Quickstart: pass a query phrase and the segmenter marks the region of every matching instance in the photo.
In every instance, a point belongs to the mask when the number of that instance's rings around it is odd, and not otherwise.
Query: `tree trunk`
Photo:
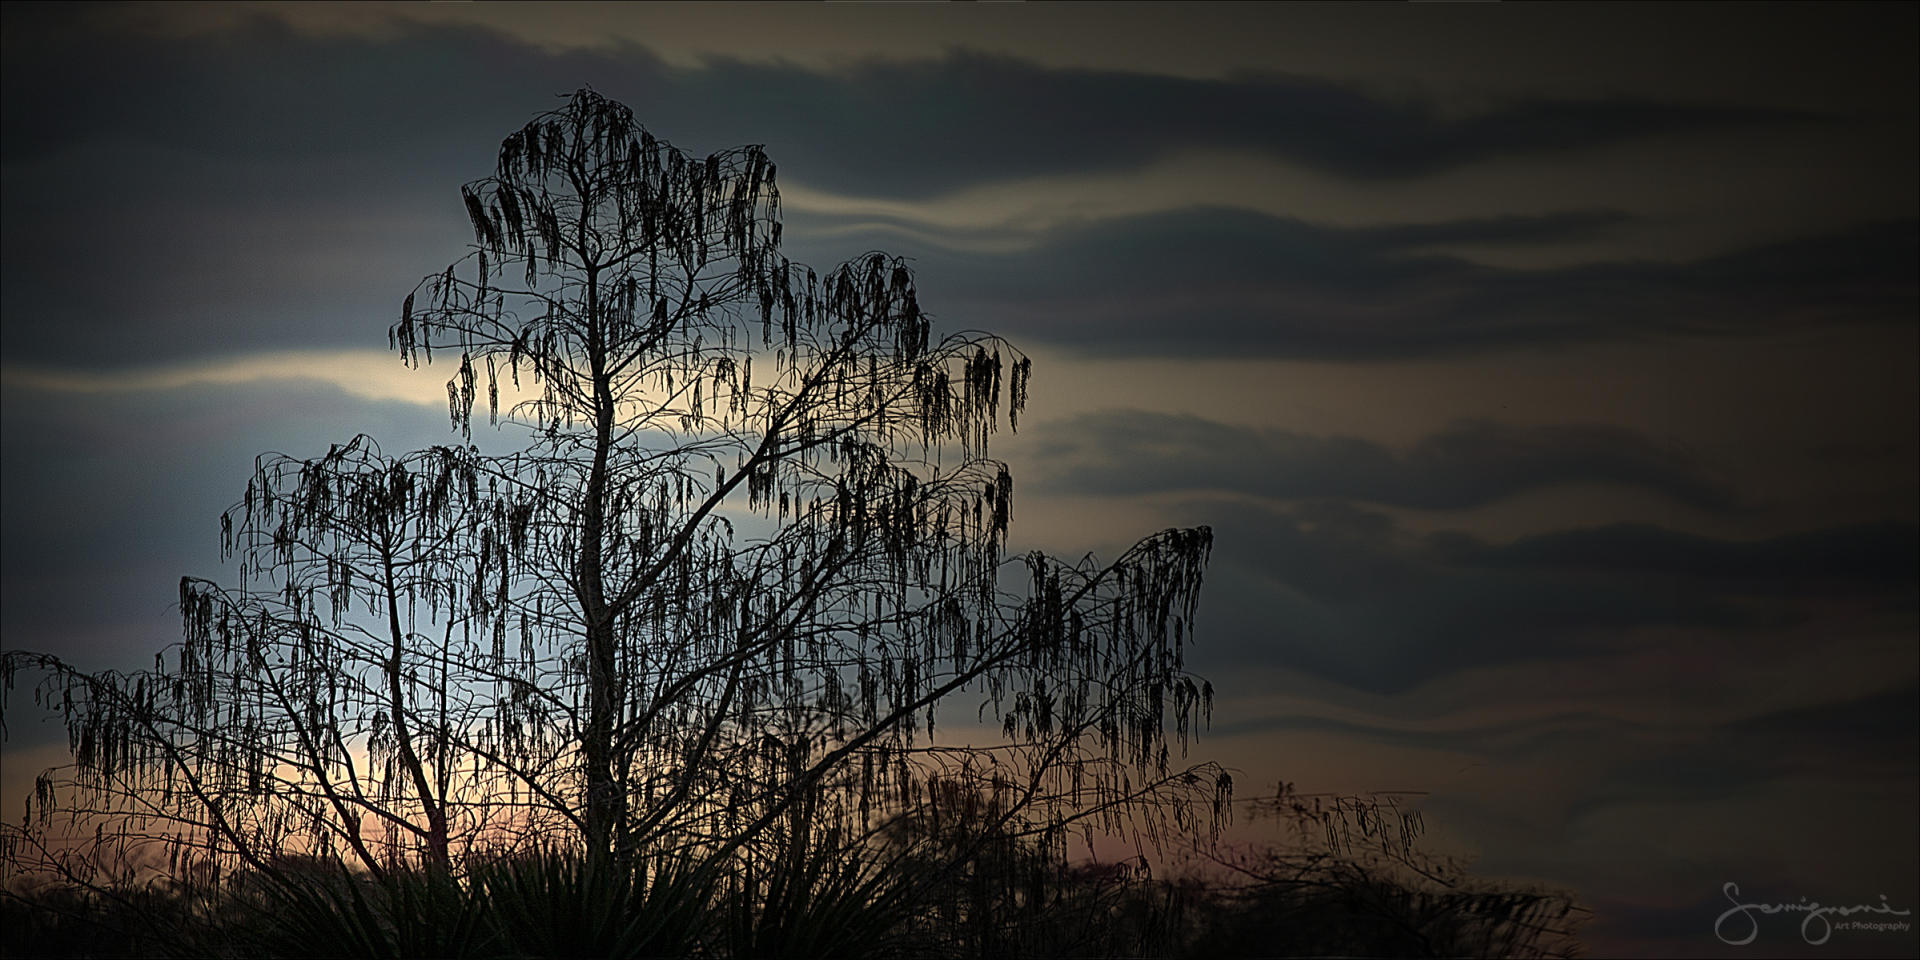
[[[586,841],[590,858],[601,859],[611,855],[617,830],[625,819],[625,800],[615,772],[612,740],[619,693],[616,674],[614,626],[607,610],[602,564],[603,535],[609,459],[615,413],[598,305],[597,271],[587,271],[587,311],[595,425],[594,452],[583,509],[577,591],[585,621],[589,718],[582,755],[586,768]]]

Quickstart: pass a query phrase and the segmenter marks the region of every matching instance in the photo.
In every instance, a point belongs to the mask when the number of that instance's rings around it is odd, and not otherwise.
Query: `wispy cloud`
[[[220,358],[105,369],[89,367],[67,368],[10,364],[0,368],[0,381],[10,387],[59,394],[127,394],[177,390],[193,387],[270,383],[305,383],[330,385],[351,396],[369,400],[392,401],[444,407],[447,402],[445,383],[452,369],[408,368],[393,353],[367,350],[282,350]]]
[[[1457,509],[1482,505],[1530,489],[1567,483],[1608,483],[1640,486],[1701,509],[1730,510],[1737,506],[1733,493],[1685,454],[1623,428],[1600,425],[1515,426],[1485,421],[1464,421],[1401,452],[1356,436],[1323,436],[1228,425],[1188,415],[1116,410],[1093,413],[1042,425],[1036,458],[1041,486],[1060,492],[1103,495],[1192,490],[1230,491],[1274,499],[1338,498],[1423,509]]]
[[[1587,214],[1409,226],[1339,229],[1237,210],[1206,209],[1129,218],[1053,230],[1036,254],[952,256],[947,262],[967,310],[1002,318],[1016,332],[1097,353],[1232,354],[1347,360],[1457,354],[1522,345],[1579,343],[1666,333],[1748,335],[1812,325],[1909,322],[1920,302],[1920,229],[1913,220],[1869,225],[1838,234],[1767,245],[1690,263],[1612,262],[1542,270],[1499,269],[1424,251],[1434,246],[1530,231],[1537,241],[1593,229],[1606,218]]]

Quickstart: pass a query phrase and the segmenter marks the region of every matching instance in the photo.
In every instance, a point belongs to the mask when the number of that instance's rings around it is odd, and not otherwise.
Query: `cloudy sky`
[[[86,667],[139,667],[172,638],[178,577],[219,575],[215,522],[263,450],[309,455],[364,431],[393,451],[447,440],[443,374],[413,375],[381,348],[401,298],[470,237],[457,185],[488,173],[500,138],[584,83],[628,104],[655,133],[696,154],[760,142],[780,165],[790,255],[824,267],[875,247],[915,258],[923,301],[942,326],[1002,332],[1036,357],[1031,413],[999,452],[1020,477],[1016,546],[1110,552],[1163,525],[1212,524],[1217,537],[1195,664],[1223,695],[1205,751],[1244,770],[1243,793],[1284,779],[1314,791],[1423,790],[1437,840],[1485,873],[1570,888],[1595,912],[1588,939],[1596,953],[1740,954],[1713,937],[1728,881],[1756,901],[1915,904],[1920,375],[1917,371],[1915,6],[1871,6],[659,6],[7,6],[4,25],[3,546],[4,646],[55,651]],[[1816,950],[1783,918],[1747,950],[1913,954],[1914,934],[1843,933]],[[5,758],[6,810],[55,748],[15,703]]]

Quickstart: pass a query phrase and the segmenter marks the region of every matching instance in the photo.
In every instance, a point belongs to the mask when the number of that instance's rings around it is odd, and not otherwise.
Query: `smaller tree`
[[[1281,956],[1464,956],[1562,958],[1581,954],[1575,933],[1589,915],[1571,896],[1557,891],[1495,883],[1469,875],[1460,861],[1423,850],[1425,822],[1421,811],[1402,807],[1407,794],[1383,793],[1364,796],[1302,795],[1283,782],[1274,795],[1252,799],[1254,818],[1273,817],[1291,828],[1291,843],[1238,850],[1212,849],[1206,855],[1213,866],[1225,869],[1225,882],[1215,881],[1188,918],[1194,930],[1188,949],[1197,954],[1239,955],[1252,951]]]

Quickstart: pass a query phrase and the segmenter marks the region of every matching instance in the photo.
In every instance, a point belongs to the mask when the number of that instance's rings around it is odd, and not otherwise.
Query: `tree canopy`
[[[876,251],[821,272],[783,257],[775,164],[751,145],[697,159],[650,135],[624,106],[584,88],[503,141],[494,173],[461,188],[475,238],[466,254],[408,294],[388,341],[407,365],[453,364],[447,390],[454,443],[394,456],[363,435],[312,458],[264,454],[220,529],[235,581],[182,580],[183,635],[149,670],[84,674],[45,654],[5,653],[6,687],[22,669],[43,671],[34,695],[66,717],[75,763],[42,776],[29,823],[6,834],[10,862],[166,864],[175,875],[275,867],[287,851],[343,856],[376,875],[407,865],[457,868],[472,855],[563,848],[614,859],[676,851],[752,859],[767,850],[998,832],[1057,846],[1076,830],[1203,830],[1224,816],[1232,782],[1220,768],[1178,760],[1211,709],[1211,688],[1184,667],[1211,536],[1205,528],[1156,533],[1110,561],[1007,555],[1015,483],[988,444],[1024,410],[1031,361],[999,336],[968,330],[936,334],[906,262]],[[485,455],[469,441],[483,393],[487,421],[526,434],[517,453]]]

